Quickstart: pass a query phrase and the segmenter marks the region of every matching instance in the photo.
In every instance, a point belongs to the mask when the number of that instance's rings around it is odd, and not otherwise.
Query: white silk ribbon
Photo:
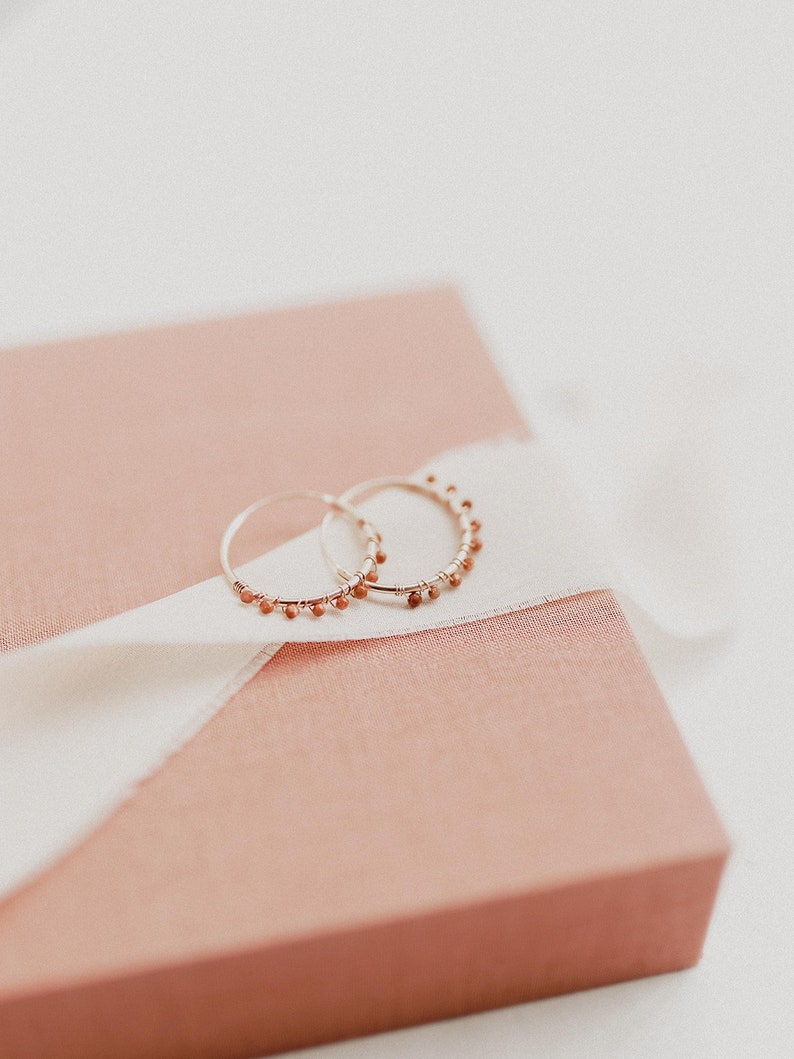
[[[417,474],[433,471],[441,483],[452,482],[474,502],[474,514],[482,523],[483,548],[459,589],[444,589],[439,599],[410,610],[404,599],[376,596],[353,602],[343,614],[331,609],[319,620],[305,613],[290,622],[278,612],[264,617],[255,606],[243,606],[220,575],[160,600],[35,646],[0,657],[0,899],[56,861],[120,804],[250,678],[286,642],[357,640],[398,635],[469,622],[602,587],[621,589],[616,571],[588,523],[562,469],[538,442],[503,440],[480,443],[444,454]],[[454,527],[437,505],[391,489],[361,505],[381,530],[389,556],[380,573],[384,581],[430,576],[450,559],[457,547]],[[333,584],[321,562],[317,530],[293,539],[240,569],[252,586],[292,586],[294,577]],[[351,542],[340,539],[336,545],[347,559]]]

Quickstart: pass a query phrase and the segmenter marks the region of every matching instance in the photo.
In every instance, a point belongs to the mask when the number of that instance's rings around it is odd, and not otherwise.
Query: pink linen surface
[[[217,544],[231,516],[262,495],[299,488],[338,492],[374,474],[405,474],[440,451],[500,434],[524,437],[528,432],[504,387],[482,387],[482,350],[479,337],[452,290],[441,290],[168,327],[10,350],[0,358],[0,463],[5,500],[0,517],[0,643],[5,650],[25,646],[159,598],[218,574]]]
[[[645,662],[611,593],[597,592],[470,625],[363,643],[287,646],[109,820],[56,867],[0,908],[0,1038],[9,1056],[246,1056],[690,965],[698,958],[726,850],[725,837]],[[0,452],[4,489],[0,592],[4,646],[12,650],[157,598],[217,573],[217,542],[230,515],[264,493],[299,487],[339,490],[362,478],[410,470],[444,448],[526,430],[454,291],[442,289],[13,350],[0,359]]]

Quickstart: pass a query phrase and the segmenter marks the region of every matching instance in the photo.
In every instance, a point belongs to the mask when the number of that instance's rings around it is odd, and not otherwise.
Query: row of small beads
[[[458,553],[448,566],[427,583],[416,587],[407,593],[407,601],[410,608],[417,608],[423,601],[423,590],[430,601],[437,599],[441,594],[440,583],[445,582],[452,588],[458,588],[462,582],[462,574],[471,571],[475,564],[472,554],[481,551],[482,541],[478,534],[481,529],[480,520],[470,518],[469,514],[473,506],[471,500],[463,499],[458,506],[454,503],[454,495],[458,488],[453,483],[446,487],[445,494],[438,490],[438,498],[448,506],[452,512],[463,519],[463,539]],[[427,484],[435,486],[436,476],[431,474],[426,477]]]
[[[250,587],[239,581],[234,586],[242,603],[250,605],[256,602],[261,613],[267,615],[280,608],[285,616],[291,620],[296,618],[302,609],[309,610],[316,617],[322,617],[326,612],[326,606],[333,605],[338,611],[343,611],[349,606],[350,596],[358,600],[366,599],[368,593],[367,582],[373,583],[378,581],[377,565],[385,562],[387,557],[380,545],[370,568],[366,574],[362,571],[358,571],[345,584],[335,591],[317,599],[282,604],[278,597],[269,597],[263,594],[253,592]]]

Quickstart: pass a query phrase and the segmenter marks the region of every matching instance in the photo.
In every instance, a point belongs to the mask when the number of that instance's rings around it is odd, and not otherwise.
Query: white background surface
[[[527,416],[564,456],[596,515],[621,544],[628,574],[677,608],[696,603],[733,617],[732,633],[696,646],[659,644],[640,630],[669,703],[735,843],[701,965],[692,971],[317,1050],[311,1059],[527,1056],[788,1056],[794,1054],[794,854],[793,590],[791,571],[794,405],[791,337],[794,129],[794,9],[787,3],[304,3],[0,2],[0,341],[2,345],[451,280],[457,282]]]

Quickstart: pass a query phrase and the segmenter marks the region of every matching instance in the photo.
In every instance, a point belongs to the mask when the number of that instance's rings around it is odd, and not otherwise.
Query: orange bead
[[[457,487],[453,484],[449,484],[446,488],[447,493],[451,493],[450,494],[455,492]]]
[[[368,594],[368,588],[362,583],[360,583],[355,586],[352,593],[355,598],[360,600],[366,598]]]
[[[240,591],[240,597],[241,601],[245,604],[249,604],[253,602],[254,598],[254,594],[249,588],[245,588]]]
[[[285,615],[288,619],[293,619],[297,617],[299,612],[299,607],[295,604],[290,604],[285,607],[284,611]]]
[[[422,598],[421,593],[417,591],[413,591],[408,595],[407,600],[409,607],[414,608],[418,607],[422,603]]]
[[[259,607],[260,611],[264,614],[269,614],[273,612],[274,608],[274,604],[270,601],[266,599],[260,601]]]
[[[436,480],[436,476],[432,474],[429,474],[426,478],[427,482],[433,484]]]
[[[342,611],[347,608],[349,604],[349,600],[346,596],[342,595],[337,598],[334,602],[335,607],[339,610]]]
[[[462,582],[461,576],[457,573],[452,573],[449,578],[449,584],[453,587],[458,587]]]
[[[382,550],[378,550],[376,554],[376,562],[379,564],[385,563],[387,558],[387,554]]]
[[[433,600],[437,599],[440,595],[440,591],[439,586],[435,584],[430,586],[428,590],[428,597]]]
[[[471,543],[471,550],[474,552],[479,552],[482,547],[482,541],[478,538],[474,538]]]
[[[461,507],[467,510],[471,509],[472,505],[472,501],[468,499],[461,501]]]
[[[316,603],[312,608],[312,613],[317,617],[322,617],[325,613],[325,606],[321,603]]]
[[[474,567],[475,563],[471,556],[467,556],[462,562],[462,566],[464,570],[469,571]]]
[[[370,570],[366,576],[366,580],[371,583],[374,583],[378,581],[378,574],[376,570]]]
[[[471,521],[471,526],[472,530],[476,533],[482,528],[480,521],[475,519]]]

